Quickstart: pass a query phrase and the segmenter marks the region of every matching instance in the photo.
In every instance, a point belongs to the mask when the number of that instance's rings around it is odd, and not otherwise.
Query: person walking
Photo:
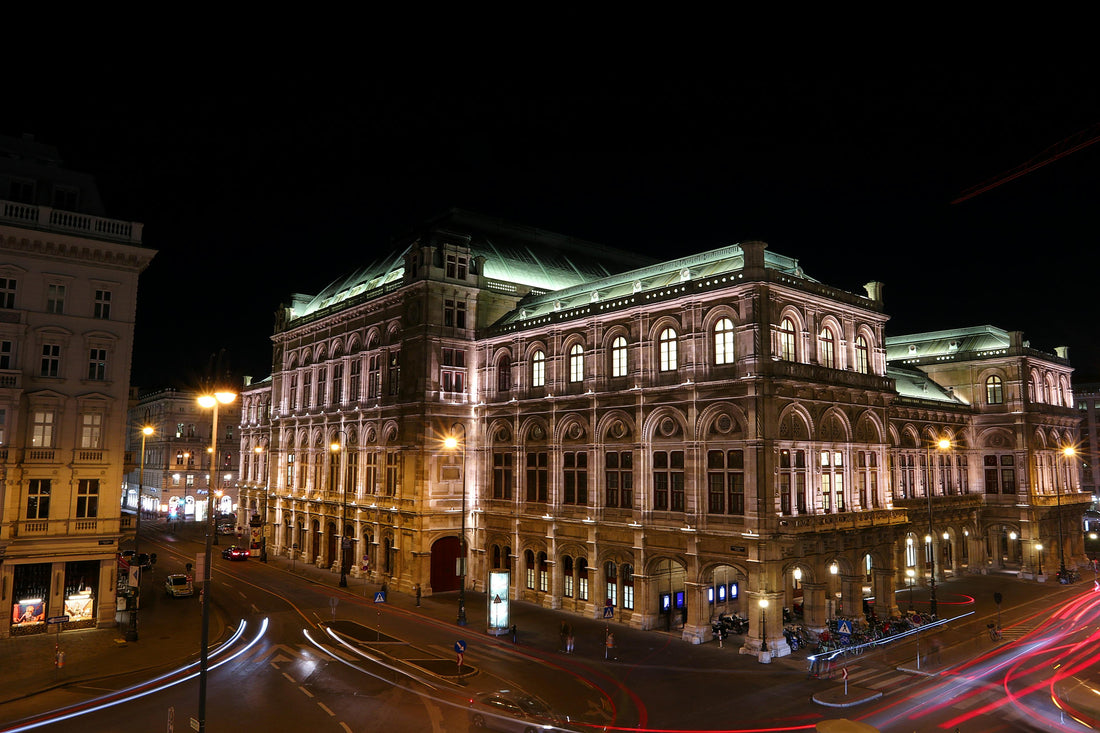
[[[562,620],[560,626],[560,648],[563,652],[567,650],[567,641],[570,631],[569,624],[564,620]]]
[[[518,640],[518,636],[517,625],[513,624],[510,630],[511,635],[513,644],[516,644]]]
[[[566,654],[574,654],[574,635],[571,629],[570,629],[567,635],[566,644]]]

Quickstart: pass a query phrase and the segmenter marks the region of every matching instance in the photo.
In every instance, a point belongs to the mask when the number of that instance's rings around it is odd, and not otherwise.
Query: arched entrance
[[[457,562],[460,555],[460,543],[457,537],[449,536],[438,539],[432,546],[431,553],[430,581],[432,593],[458,590],[460,586],[460,580],[457,571]]]
[[[651,591],[657,612],[657,623],[656,628],[670,631],[675,628],[682,628],[686,622],[688,610],[688,602],[686,588],[686,568],[680,563],[671,559],[660,559],[653,564]]]

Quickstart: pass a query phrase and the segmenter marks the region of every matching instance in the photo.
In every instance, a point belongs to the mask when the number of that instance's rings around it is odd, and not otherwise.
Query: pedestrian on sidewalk
[[[512,638],[513,644],[516,644],[518,640],[517,626],[514,623],[511,627],[510,631]]]
[[[418,582],[415,587],[415,602],[417,607],[421,607],[421,598],[422,594],[421,590],[421,586]]]
[[[570,654],[574,654],[574,635],[571,629],[567,635],[566,642],[566,653]]]
[[[562,620],[560,626],[560,648],[563,652],[567,650],[567,640],[570,633],[570,628],[568,623],[564,620]]]

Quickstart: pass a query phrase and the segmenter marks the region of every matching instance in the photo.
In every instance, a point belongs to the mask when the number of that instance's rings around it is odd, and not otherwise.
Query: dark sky
[[[29,133],[60,148],[70,166],[96,175],[110,216],[145,222],[145,244],[160,251],[141,281],[132,382],[143,387],[185,386],[201,372],[212,352],[227,347],[234,371],[259,378],[268,374],[274,309],[292,292],[313,292],[389,249],[389,239],[450,205],[657,256],[697,251],[749,239],[764,239],[774,251],[797,257],[809,276],[857,293],[870,280],[884,281],[889,334],[986,324],[1023,332],[1038,349],[1067,345],[1079,378],[1100,379],[1096,326],[1098,143],[961,204],[950,204],[962,190],[1008,172],[1100,122],[1095,66],[1047,56],[988,64],[890,62],[880,59],[822,63],[778,56],[707,64],[586,64],[489,62],[375,63],[353,59],[254,63],[240,69],[103,61],[94,84],[40,94],[7,106],[0,133]]]

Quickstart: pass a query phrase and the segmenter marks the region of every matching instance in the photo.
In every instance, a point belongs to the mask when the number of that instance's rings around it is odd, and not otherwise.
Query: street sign
[[[844,635],[850,635],[853,633],[852,622],[847,619],[839,619],[838,622],[838,633]]]
[[[612,619],[614,612],[614,606],[605,606],[603,613],[603,618],[608,619]]]
[[[454,646],[455,651],[460,654],[466,650],[466,642],[463,640],[457,640]]]
[[[70,617],[66,615],[61,616],[56,616],[47,618],[47,624],[57,624],[66,623],[70,621]]]
[[[374,597],[374,603],[386,603],[386,593],[383,591],[377,591]]]

